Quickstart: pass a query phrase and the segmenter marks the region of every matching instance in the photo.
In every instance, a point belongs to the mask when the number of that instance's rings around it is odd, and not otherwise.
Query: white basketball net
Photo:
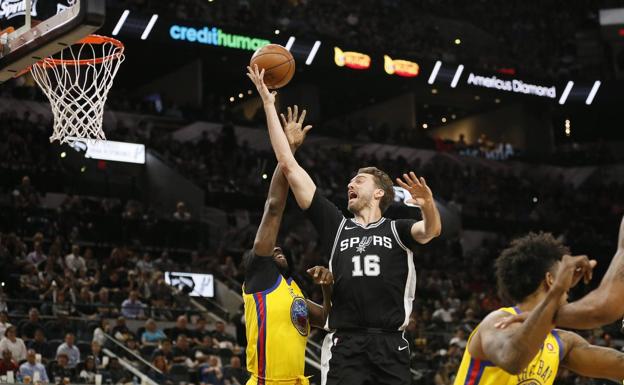
[[[54,118],[53,131],[50,142],[57,140],[62,144],[82,139],[93,140],[106,140],[102,127],[104,108],[107,96],[120,65],[125,60],[123,44],[112,39],[92,41],[88,38],[65,49],[59,53],[58,58],[47,58],[37,63],[31,67],[31,74],[50,101]]]

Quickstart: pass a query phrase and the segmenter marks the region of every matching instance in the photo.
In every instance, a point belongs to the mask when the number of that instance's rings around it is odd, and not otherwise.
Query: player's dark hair
[[[358,170],[358,174],[369,174],[373,176],[375,183],[378,187],[384,191],[384,195],[380,201],[380,209],[383,214],[390,206],[394,200],[394,192],[392,179],[383,171],[375,167],[365,167]]]
[[[569,249],[549,233],[531,233],[526,236],[513,240],[509,246],[503,250],[495,263],[499,295],[505,300],[520,303],[537,290],[543,281],[546,273],[565,255],[569,253]]]

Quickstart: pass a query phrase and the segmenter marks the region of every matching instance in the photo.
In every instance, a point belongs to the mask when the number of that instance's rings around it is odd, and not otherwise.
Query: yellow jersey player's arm
[[[511,374],[517,374],[526,368],[542,346],[547,336],[554,326],[552,320],[557,309],[560,298],[566,292],[561,289],[551,289],[547,296],[531,313],[530,317],[523,323],[516,323],[509,326],[505,329],[496,328],[494,324],[510,315],[506,312],[500,311],[493,312],[482,321],[467,348],[473,358],[490,361],[496,366]]]
[[[532,311],[526,321],[520,324],[516,323],[504,329],[497,328],[496,324],[509,315],[504,312],[499,311],[489,314],[480,325],[468,346],[469,352],[474,358],[487,360],[492,362],[498,367],[512,374],[517,374],[527,367],[543,345],[545,339],[554,327],[553,320],[564,294],[577,283],[580,278],[594,267],[585,255],[574,257],[565,255],[560,263],[555,279],[546,295]]]
[[[288,183],[281,170],[279,163],[274,171],[270,185],[267,200],[266,200],[262,219],[255,238],[253,248],[253,254],[260,256],[272,256],[279,231],[282,216],[286,203],[289,188]]]
[[[624,297],[622,294],[624,291],[624,217],[620,225],[618,240],[618,244],[616,252],[605,275],[597,288],[581,299],[577,301],[564,306],[557,312],[555,324],[562,327],[580,329],[593,329],[613,322],[620,318],[624,315]]]
[[[257,67],[253,68],[248,67],[248,75],[255,85],[262,99],[267,120],[270,140],[278,162],[281,166],[282,170],[288,181],[299,207],[305,210],[310,207],[316,188],[315,184],[309,175],[298,163],[290,149],[287,136],[281,128],[278,115],[275,106],[275,94],[269,91],[263,81],[264,71],[259,72]],[[305,114],[305,110],[299,119],[299,123],[302,124]],[[302,129],[305,134],[312,126],[307,126]],[[292,112],[289,108],[289,119],[291,116]],[[297,113],[297,106],[295,106],[295,116]]]
[[[307,270],[308,274],[313,278],[315,284],[321,285],[323,296],[323,306],[320,305],[308,299],[306,301],[308,305],[310,324],[315,327],[323,329],[331,308],[331,300],[333,285],[333,276],[331,272],[328,268],[321,266],[317,266]]]
[[[614,349],[596,346],[590,344],[580,336],[574,333],[565,331],[559,331],[559,334],[564,344],[566,350],[566,354],[561,364],[564,367],[582,376],[593,378],[607,379],[620,382],[624,379],[624,354]]]
[[[278,235],[283,212],[286,204],[289,187],[288,183],[282,171],[282,167],[278,164],[275,170],[271,181],[262,219],[254,243],[254,254],[261,256],[268,256],[272,255]],[[269,122],[269,126],[274,125],[288,134],[288,141],[289,151],[293,154],[300,146],[304,141],[307,131],[301,129],[301,125],[305,117],[305,113],[298,119],[296,111],[292,116],[292,109],[288,106],[289,114],[288,121],[284,117],[283,124],[283,128],[279,121],[275,122]]]

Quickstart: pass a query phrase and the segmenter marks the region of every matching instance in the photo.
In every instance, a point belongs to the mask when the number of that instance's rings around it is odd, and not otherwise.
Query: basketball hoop
[[[120,65],[124,60],[124,45],[118,40],[108,37],[96,35],[89,35],[73,45],[66,48],[59,53],[57,58],[52,57],[46,58],[34,64],[30,69],[32,76],[50,101],[54,118],[53,131],[50,142],[57,140],[62,144],[79,140],[106,140],[102,127],[104,108],[107,96]]]

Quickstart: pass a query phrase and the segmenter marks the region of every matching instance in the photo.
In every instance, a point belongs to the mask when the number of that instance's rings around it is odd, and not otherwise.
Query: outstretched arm
[[[624,274],[624,217],[620,225],[618,240],[618,244],[616,252],[605,275],[597,288],[581,299],[577,301],[564,306],[557,312],[555,321],[556,325],[567,328],[584,329],[593,329],[613,322],[620,318],[624,315]]]
[[[314,182],[305,170],[299,165],[289,147],[287,138],[285,134],[279,126],[279,118],[275,106],[275,93],[270,93],[263,80],[264,70],[260,71],[255,65],[254,68],[247,67],[248,71],[247,75],[255,85],[262,99],[267,119],[270,140],[278,162],[282,171],[286,177],[298,204],[302,209],[306,209],[310,207],[316,188]],[[301,124],[306,113],[302,113],[302,115],[299,119]],[[303,130],[308,131],[312,126],[306,126]],[[297,106],[295,106],[295,115],[297,115]],[[292,116],[289,108],[289,117]]]
[[[561,364],[573,372],[582,376],[593,378],[610,379],[620,383],[624,378],[624,354],[614,349],[591,345],[584,339],[575,333],[564,331],[559,331],[561,337],[566,348],[567,352]]]
[[[279,163],[275,170],[271,181],[262,219],[255,238],[253,250],[255,255],[264,256],[272,256],[279,231],[282,216],[286,203],[289,187],[288,182],[283,174],[281,165]],[[306,135],[309,130],[302,130],[301,127],[305,114],[298,120],[296,115],[289,114],[288,119],[283,119],[283,131],[288,133],[288,144],[290,153],[294,153],[302,143]],[[269,122],[270,125],[276,125],[275,129],[282,130],[279,120]],[[290,106],[287,110],[291,111]]]
[[[524,370],[543,345],[545,338],[554,326],[553,319],[562,297],[583,275],[587,276],[595,264],[583,256],[576,257],[564,256],[554,283],[545,297],[531,313],[527,320],[521,324],[516,323],[505,329],[498,329],[495,325],[506,315],[502,312],[496,312],[489,315],[481,324],[468,346],[469,351],[473,357],[492,361],[495,365],[512,374],[516,374]]]
[[[434,200],[433,195],[424,178],[418,178],[412,171],[408,174],[403,174],[404,181],[397,177],[397,182],[399,186],[405,189],[411,194],[412,198],[408,202],[416,205],[420,207],[423,219],[413,224],[411,230],[412,239],[422,244],[427,243],[434,238],[440,235],[441,231],[441,222],[440,215]]]

